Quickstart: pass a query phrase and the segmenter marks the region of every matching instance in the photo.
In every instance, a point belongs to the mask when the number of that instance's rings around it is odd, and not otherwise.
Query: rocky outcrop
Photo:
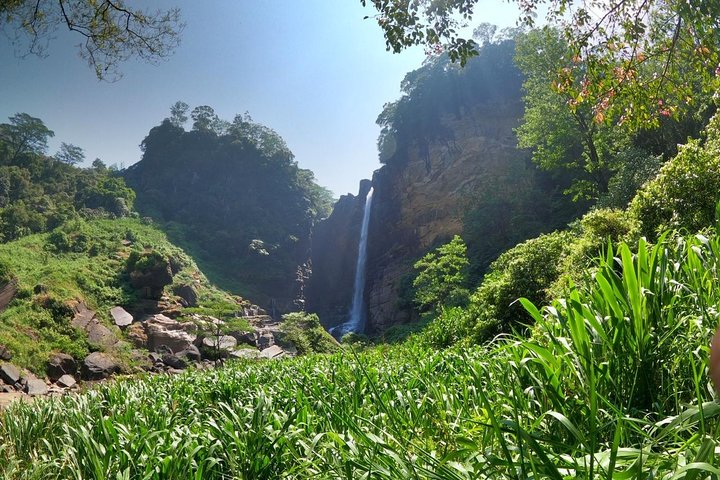
[[[467,102],[458,103],[455,107],[428,111],[436,117],[422,119],[436,128],[422,132],[405,131],[397,152],[385,165],[374,173],[371,183],[363,181],[358,196],[342,197],[329,218],[316,227],[312,248],[313,276],[309,293],[309,310],[318,313],[326,328],[340,322],[337,317],[349,311],[360,224],[366,194],[371,184],[374,189],[367,250],[365,290],[365,306],[368,333],[380,332],[395,324],[409,322],[415,319],[410,290],[414,263],[429,251],[459,235],[465,240],[475,268],[472,282],[477,283],[487,265],[503,251],[524,240],[564,225],[580,211],[566,207],[570,200],[562,198],[563,185],[531,164],[529,152],[518,149],[514,130],[519,124],[523,111],[520,88],[521,76],[507,73],[510,83],[495,86],[492,92],[478,91],[484,86],[467,84],[458,74],[457,86],[466,92]]]
[[[66,375],[76,375],[78,368],[78,366],[74,358],[70,355],[62,353],[57,353],[52,355],[51,355],[46,368],[46,372],[49,379],[54,382],[58,381],[61,378]]]
[[[17,293],[17,283],[14,279],[4,282],[0,282],[0,312],[4,311]]]
[[[174,353],[186,350],[192,346],[197,337],[194,332],[197,328],[194,324],[187,322],[179,322],[160,314],[151,317],[144,321],[144,326],[147,337],[147,348],[152,351],[159,351],[162,346]]]

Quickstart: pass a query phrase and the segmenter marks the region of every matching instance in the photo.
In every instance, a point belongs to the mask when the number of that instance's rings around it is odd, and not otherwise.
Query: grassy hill
[[[13,362],[42,375],[50,352],[63,352],[79,358],[100,347],[89,344],[85,333],[71,326],[70,321],[74,313],[73,306],[80,302],[97,312],[97,317],[108,327],[113,329],[109,309],[120,305],[130,311],[137,311],[145,301],[140,291],[131,284],[128,261],[133,251],[138,255],[156,254],[172,263],[177,270],[163,292],[171,303],[179,299],[172,293],[179,285],[192,284],[197,292],[200,307],[182,310],[188,312],[197,311],[222,317],[241,308],[242,303],[239,299],[217,289],[210,284],[189,256],[168,241],[164,234],[150,224],[137,219],[123,218],[119,219],[75,220],[49,233],[31,235],[0,245],[0,270],[5,280],[13,279],[17,284],[17,294],[5,310],[0,313],[0,344],[6,345],[13,354]],[[119,350],[128,352],[131,346],[127,345]]]

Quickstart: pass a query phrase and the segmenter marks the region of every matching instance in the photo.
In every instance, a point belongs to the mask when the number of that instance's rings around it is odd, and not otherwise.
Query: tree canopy
[[[179,44],[179,38],[184,26],[177,8],[152,11],[133,7],[124,0],[37,0],[7,0],[0,3],[0,28],[10,35],[18,53],[44,56],[48,45],[59,28],[66,28],[80,37],[81,41],[78,45],[80,55],[94,71],[98,79],[114,80],[120,77],[119,63],[133,57],[153,63],[169,56]]]
[[[514,0],[522,12],[518,23],[528,26],[534,26],[539,7],[547,5],[547,19],[550,25],[556,26],[568,43],[573,63],[554,72],[554,88],[572,97],[571,110],[587,105],[597,123],[607,122],[630,123],[639,128],[651,123],[658,124],[661,117],[678,117],[685,105],[693,103],[698,91],[708,92],[716,89],[720,75],[720,3],[703,0],[646,0],[639,2],[624,0]],[[451,0],[440,2],[429,0],[360,0],[363,5],[370,4],[379,12],[374,17],[384,32],[388,49],[397,52],[410,45],[425,45],[429,51],[446,50],[450,58],[464,63],[478,52],[478,45],[471,39],[463,38],[458,29],[473,20],[478,0]]]

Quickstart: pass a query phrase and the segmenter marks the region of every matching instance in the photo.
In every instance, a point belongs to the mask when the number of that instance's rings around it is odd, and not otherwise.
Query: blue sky
[[[216,0],[211,2],[192,0],[160,0],[147,3],[153,7],[180,6],[186,26],[180,47],[170,59],[155,66],[130,60],[121,66],[124,77],[115,83],[98,82],[73,47],[81,40],[59,30],[45,58],[18,58],[8,40],[0,35],[0,123],[19,111],[41,118],[56,135],[51,144],[50,153],[56,152],[61,141],[84,147],[88,165],[94,158],[126,167],[140,160],[142,154],[138,146],[149,130],[169,115],[170,105],[181,99],[191,106],[210,105],[220,117],[231,121],[235,114],[248,111],[255,120],[276,130],[287,142],[300,166],[314,171],[319,183],[331,189],[336,196],[357,191],[358,182],[378,168],[376,142],[379,129],[374,123],[384,103],[398,99],[400,82],[406,73],[420,66],[425,56],[419,47],[397,54],[386,52],[382,33],[373,20],[362,20],[374,10],[362,7],[359,0]],[[502,26],[513,26],[517,16],[513,6],[499,0],[479,0],[476,23],[487,21]]]

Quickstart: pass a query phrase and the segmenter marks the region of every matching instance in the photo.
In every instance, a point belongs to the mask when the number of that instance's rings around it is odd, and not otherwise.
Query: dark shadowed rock
[[[185,284],[175,288],[174,293],[178,296],[183,300],[184,300],[186,305],[190,307],[196,307],[198,304],[198,294],[196,290],[191,284]]]
[[[46,370],[48,377],[52,382],[56,382],[60,378],[65,375],[74,375],[77,373],[78,367],[77,363],[73,357],[67,354],[61,353],[57,353],[50,356]]]
[[[0,360],[8,361],[12,359],[12,355],[8,348],[4,345],[0,345]]]
[[[64,375],[58,379],[56,383],[56,385],[57,385],[63,388],[70,388],[74,387],[77,383],[74,377],[70,375]]]
[[[184,369],[187,367],[187,363],[183,359],[176,355],[172,354],[163,354],[162,357],[162,362],[166,365],[172,368],[177,369]]]
[[[182,323],[160,314],[151,317],[145,321],[145,329],[147,336],[147,348],[152,351],[157,351],[163,344],[173,352],[180,352],[189,348],[197,338],[195,334],[190,332],[195,330],[195,325],[188,323]]]
[[[195,345],[192,345],[185,350],[184,350],[176,354],[178,357],[185,358],[190,361],[199,362],[202,358],[201,354],[199,350]]]
[[[2,380],[8,385],[14,385],[20,381],[21,375],[19,369],[15,365],[8,363],[3,363],[0,367],[0,380]]]
[[[99,352],[93,352],[84,359],[82,366],[82,377],[87,380],[97,380],[109,377],[113,374],[121,372],[120,366],[114,358],[107,354]]]
[[[130,325],[134,321],[133,316],[120,306],[117,306],[112,308],[110,312],[114,322],[118,327],[125,327]]]
[[[0,282],[0,312],[4,311],[17,293],[18,289],[16,280],[13,279],[7,282]]]
[[[132,285],[135,289],[139,290],[144,298],[155,299],[160,299],[165,286],[171,284],[173,275],[169,261],[163,258],[159,255],[154,255],[155,262],[147,266],[142,270],[137,269],[129,271],[130,280]]]
[[[275,339],[273,333],[267,330],[262,330],[259,334],[257,338],[257,345],[256,343],[258,349],[263,350],[272,346],[275,344]]]

